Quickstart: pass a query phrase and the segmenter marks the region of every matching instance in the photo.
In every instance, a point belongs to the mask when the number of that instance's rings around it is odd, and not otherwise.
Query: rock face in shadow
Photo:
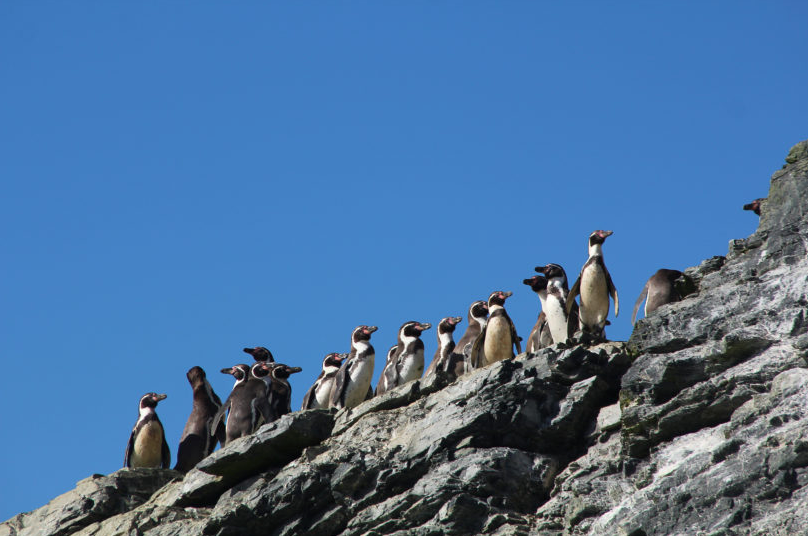
[[[450,383],[441,373],[400,387],[349,410],[295,412],[214,453],[185,475],[167,470],[122,470],[107,476],[95,475],[35,512],[21,514],[0,525],[0,536],[32,534],[133,535],[338,535],[382,534],[667,535],[801,534],[808,525],[808,187],[808,141],[790,151],[786,167],[773,175],[768,199],[763,202],[758,230],[746,239],[731,241],[726,257],[714,257],[686,271],[695,292],[639,321],[628,343],[584,340],[496,363]]]

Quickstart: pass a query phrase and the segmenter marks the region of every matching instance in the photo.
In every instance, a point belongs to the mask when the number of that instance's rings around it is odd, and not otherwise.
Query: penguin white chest
[[[554,344],[566,341],[568,337],[567,316],[559,300],[554,296],[549,296],[545,303],[545,309],[544,309]]]
[[[314,394],[315,399],[313,407],[316,408],[327,408],[329,404],[329,399],[334,383],[334,375],[324,378],[317,387]]]
[[[582,323],[587,326],[597,326],[601,329],[605,324],[609,309],[609,296],[605,272],[599,264],[593,263],[584,270],[581,276],[580,299],[580,318]]]
[[[353,364],[348,372],[350,379],[349,385],[347,386],[344,398],[346,407],[354,407],[363,401],[366,397],[371,383],[374,365],[374,360],[375,356],[369,356]]]
[[[402,358],[400,373],[400,385],[421,377],[424,367],[424,354],[423,349],[403,355]]]
[[[511,327],[508,319],[502,316],[494,316],[489,321],[487,325],[484,343],[484,353],[487,365],[499,361],[512,358],[513,354],[512,348],[513,342],[511,338]]]
[[[162,448],[163,430],[160,424],[153,420],[141,428],[135,439],[134,447],[130,463],[131,467],[159,467],[162,459]]]

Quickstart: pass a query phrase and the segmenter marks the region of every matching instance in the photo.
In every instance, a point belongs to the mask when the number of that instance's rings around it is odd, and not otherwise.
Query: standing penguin
[[[552,339],[554,344],[562,343],[573,336],[579,325],[579,312],[577,302],[571,305],[568,314],[566,306],[569,294],[568,280],[564,268],[557,264],[551,263],[544,266],[535,267],[536,272],[544,274],[547,280],[546,293],[542,302],[542,309],[546,314],[547,323],[551,333]]]
[[[469,372],[473,368],[470,361],[471,349],[474,342],[482,331],[488,319],[488,305],[486,301],[479,300],[474,302],[469,306],[468,315],[468,326],[464,334],[456,344],[455,350],[451,355],[446,367],[449,374],[458,377]]]
[[[422,376],[424,368],[424,343],[420,339],[421,333],[430,328],[432,324],[413,321],[407,321],[399,328],[397,348],[391,360],[386,363],[375,394],[380,395],[390,389],[403,385]]]
[[[331,395],[329,405],[338,408],[353,408],[367,398],[373,374],[375,356],[375,351],[370,342],[370,337],[378,328],[374,326],[359,325],[352,333],[351,340],[351,350],[345,364],[337,374]]]
[[[392,382],[395,380],[394,376],[389,376],[384,372],[395,368],[395,364],[396,354],[398,350],[398,343],[390,347],[386,355],[385,364],[379,379],[376,390],[372,394],[376,395],[387,391],[395,386]]]
[[[274,420],[291,412],[291,395],[292,389],[288,379],[291,374],[297,373],[302,371],[302,367],[293,367],[283,364],[276,364],[270,365],[269,377],[271,380],[268,396],[269,404],[272,410]]]
[[[489,297],[488,302],[489,318],[473,345],[470,358],[473,368],[479,368],[506,359],[512,359],[515,355],[512,347],[516,346],[516,354],[521,353],[521,344],[515,328],[504,307],[505,302],[513,293],[509,291],[495,291]]]
[[[260,347],[248,348],[243,348],[244,352],[252,355],[255,361],[259,361],[274,362],[274,358],[270,351],[267,348],[259,346]]]
[[[438,348],[434,354],[433,359],[424,376],[428,376],[435,373],[436,370],[446,370],[456,345],[453,339],[453,333],[461,320],[462,322],[462,317],[447,317],[442,319],[438,325],[437,334],[438,344]]]
[[[204,370],[196,365],[187,372],[187,378],[192,388],[193,396],[192,410],[183,430],[178,449],[175,470],[186,472],[214,451],[217,441],[223,446],[225,442],[225,424],[220,422],[215,431],[211,426],[214,416],[222,404],[220,399],[215,393],[206,377]]]
[[[609,308],[609,295],[615,302],[615,317],[619,312],[619,303],[618,294],[603,259],[602,246],[608,236],[613,235],[612,231],[597,230],[590,234],[588,248],[589,256],[567,298],[566,308],[568,315],[572,308],[572,304],[576,296],[580,293],[579,320],[580,328],[591,333],[602,336],[606,325]]]
[[[547,278],[538,275],[523,280],[523,284],[530,286],[533,291],[538,294],[542,310],[538,316],[537,320],[529,335],[526,347],[526,353],[535,353],[538,349],[552,346],[553,340],[547,320],[547,316],[545,311],[546,305],[545,305],[547,294]]]
[[[339,370],[341,365],[348,355],[347,353],[330,353],[325,356],[322,365],[322,370],[320,374],[304,397],[301,410],[322,408],[324,409],[329,407],[329,399],[335,378]]]
[[[158,402],[165,399],[167,395],[150,392],[142,396],[139,402],[139,415],[130,435],[124,460],[124,467],[130,468],[143,467],[158,467],[166,469],[170,467],[170,450],[165,438],[164,428],[156,412]]]
[[[270,365],[266,362],[256,362],[252,368],[244,363],[220,370],[225,374],[231,374],[236,378],[236,382],[228,398],[215,415],[212,426],[216,427],[227,411],[226,432],[226,440],[225,445],[238,438],[252,434],[263,422],[271,422],[274,418],[268,400],[266,384],[262,378],[268,374]],[[259,372],[257,377],[254,372]]]
[[[647,295],[644,311],[645,317],[662,305],[673,302],[680,301],[682,298],[675,285],[675,281],[683,275],[682,271],[667,269],[659,269],[646,283],[634,306],[631,321],[634,325],[638,308]]]

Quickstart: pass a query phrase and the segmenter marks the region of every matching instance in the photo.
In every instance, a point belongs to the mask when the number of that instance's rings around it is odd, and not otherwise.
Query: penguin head
[[[548,279],[540,275],[537,275],[530,278],[523,280],[523,284],[530,286],[534,292],[539,293],[547,289]],[[538,272],[538,266],[537,269]]]
[[[395,345],[391,346],[387,353],[386,359],[387,361],[392,360],[398,348],[398,344]]]
[[[453,333],[457,325],[462,319],[462,317],[447,317],[442,319],[439,324],[438,329],[439,334],[442,333]]]
[[[152,392],[150,392],[143,395],[140,400],[139,404],[139,408],[141,411],[147,408],[156,408],[158,402],[167,398],[167,394],[159,394]]]
[[[328,353],[323,360],[322,368],[325,370],[329,368],[339,368],[344,360],[346,359],[349,354],[345,353]]]
[[[488,314],[488,306],[487,302],[480,300],[473,302],[470,306],[468,314],[470,324],[472,320],[478,322],[476,323],[482,324],[486,321]]]
[[[264,378],[271,374],[273,368],[277,366],[274,362],[262,361],[256,361],[250,368],[250,375],[255,378],[260,379]]]
[[[510,291],[493,291],[489,297],[488,302],[488,306],[489,310],[493,307],[498,306],[503,307],[507,298],[514,294]]]
[[[354,331],[352,335],[352,342],[368,341],[371,337],[371,334],[379,329],[375,326],[359,325]]]
[[[603,244],[608,236],[611,236],[614,232],[610,230],[606,231],[607,230],[596,230],[590,234],[589,241],[589,245],[592,246],[598,244]]]
[[[421,333],[426,330],[431,328],[431,323],[423,323],[415,321],[409,321],[404,323],[401,327],[399,331],[399,339],[410,338],[416,338],[420,337]]]
[[[237,383],[248,379],[250,372],[250,367],[245,364],[237,364],[232,367],[228,368],[221,369],[221,373],[233,375],[237,382]]]
[[[195,366],[188,370],[186,375],[189,382],[192,387],[198,385],[200,385],[204,383],[206,379],[206,375],[203,369],[199,366]]]
[[[759,198],[749,203],[744,205],[742,209],[753,211],[756,215],[761,216],[761,208],[762,202],[767,200],[767,198]]]
[[[302,371],[302,367],[291,367],[287,365],[283,364],[277,364],[271,367],[270,373],[272,378],[278,380],[286,380],[292,374],[297,373]]]
[[[252,355],[255,361],[263,361],[274,362],[274,358],[270,351],[267,348],[259,346],[260,347],[248,348],[244,348],[243,351],[248,354]]]
[[[555,278],[562,278],[565,283],[567,279],[565,270],[559,265],[554,263],[550,263],[544,266],[536,266],[535,269],[536,272],[542,274],[549,280]]]

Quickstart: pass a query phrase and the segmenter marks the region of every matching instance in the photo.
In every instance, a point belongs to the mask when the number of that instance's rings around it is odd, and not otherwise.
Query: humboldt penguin
[[[386,363],[375,394],[380,395],[388,390],[405,384],[422,376],[424,369],[424,344],[420,337],[423,331],[431,328],[431,324],[414,321],[407,321],[399,328],[397,348],[391,360]]]
[[[164,428],[156,412],[158,402],[165,399],[167,395],[150,392],[142,396],[139,402],[139,415],[130,435],[124,459],[124,467],[130,468],[143,467],[158,467],[166,469],[170,467],[170,450],[165,438]]]
[[[252,355],[255,361],[261,361],[274,362],[274,358],[270,351],[267,348],[259,346],[260,347],[248,348],[244,348],[243,351],[248,354]]]
[[[589,256],[567,298],[566,306],[567,314],[571,311],[573,302],[576,296],[580,294],[579,317],[580,329],[603,337],[610,305],[609,300],[610,294],[615,303],[615,317],[619,312],[619,303],[618,294],[604,262],[602,246],[608,236],[613,235],[612,231],[597,230],[590,234],[588,248]]]
[[[456,344],[455,349],[446,365],[446,369],[450,376],[458,377],[471,371],[473,368],[470,361],[471,349],[475,340],[477,339],[487,321],[488,315],[488,304],[484,301],[480,300],[472,303],[469,307],[467,318],[468,318],[468,325],[464,334]]]
[[[297,373],[302,371],[302,367],[293,367],[283,364],[275,364],[270,365],[269,376],[271,380],[268,396],[269,404],[271,408],[273,416],[273,421],[291,412],[291,395],[292,389],[288,379],[291,374]]]
[[[545,312],[548,280],[544,277],[539,275],[523,280],[524,284],[530,286],[533,291],[538,294],[542,310],[538,316],[537,320],[529,335],[526,347],[526,353],[535,353],[538,349],[552,346],[553,340],[547,320],[547,316]]]
[[[379,390],[385,392],[395,386],[391,383],[394,378],[384,374],[391,366],[394,370],[395,357],[398,349],[398,344],[395,345],[391,346],[386,355],[385,364],[379,379],[376,390],[373,394],[379,394]]]
[[[458,323],[462,321],[462,317],[447,317],[442,319],[438,325],[437,333],[438,347],[433,357],[433,359],[424,376],[428,376],[435,373],[436,370],[442,370],[446,371],[452,354],[456,346],[452,336]]]
[[[214,431],[211,426],[214,416],[222,404],[220,399],[215,393],[206,377],[204,370],[200,366],[195,366],[188,371],[186,376],[192,388],[193,398],[192,410],[184,427],[177,452],[177,462],[174,469],[183,472],[187,472],[203,459],[213,452],[218,441],[221,446],[225,444],[225,424],[220,422]]]
[[[515,355],[512,347],[516,346],[516,354],[521,353],[520,339],[513,324],[504,307],[505,302],[513,293],[509,291],[494,291],[489,297],[488,302],[489,318],[473,345],[470,358],[473,368],[479,368],[506,359],[512,359]]]
[[[668,269],[659,269],[646,283],[641,292],[635,304],[632,315],[631,322],[635,323],[637,312],[642,301],[646,299],[644,311],[645,317],[662,305],[673,302],[680,301],[682,298],[675,285],[675,281],[684,274],[681,271]]]
[[[767,200],[767,198],[759,198],[749,203],[744,205],[742,209],[753,211],[756,215],[761,216],[761,207],[763,202]]]
[[[329,407],[329,397],[337,374],[341,365],[348,355],[347,353],[329,353],[324,357],[322,365],[322,371],[312,386],[304,396],[301,410],[322,408],[324,409]]]
[[[352,333],[351,340],[351,350],[345,364],[337,374],[331,395],[329,405],[338,408],[352,408],[365,400],[371,390],[370,386],[374,369],[375,351],[369,341],[371,336],[378,328],[374,326],[359,325]]]
[[[263,379],[268,373],[271,364],[262,361],[256,363],[251,367],[245,364],[241,364],[220,370],[223,374],[234,375],[236,382],[228,398],[215,415],[212,426],[216,427],[227,411],[225,445],[238,438],[252,434],[261,424],[274,420],[269,404],[266,384]]]
[[[546,313],[547,324],[551,333],[553,343],[556,344],[565,342],[574,335],[579,325],[579,312],[577,302],[570,305],[569,314],[566,307],[569,294],[568,280],[565,270],[559,264],[551,263],[544,266],[535,266],[535,271],[545,275],[547,282],[546,292],[542,301],[542,311]]]

